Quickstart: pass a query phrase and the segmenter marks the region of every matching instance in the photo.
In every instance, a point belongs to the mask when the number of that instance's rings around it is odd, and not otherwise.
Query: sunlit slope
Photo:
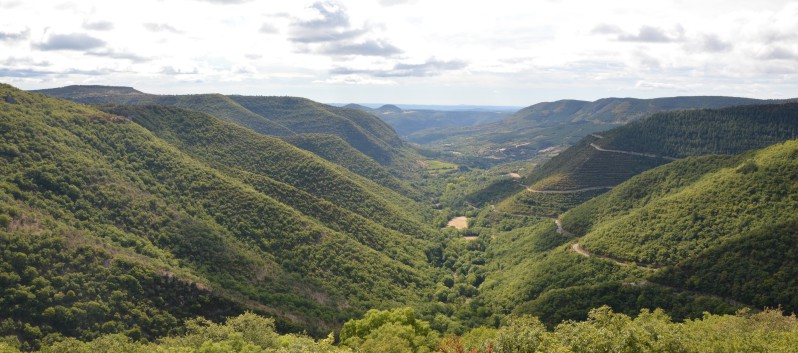
[[[83,103],[141,105],[154,104],[175,106],[207,113],[215,116],[220,119],[240,124],[263,134],[285,136],[295,134],[290,129],[247,110],[229,98],[219,94],[179,95],[159,95],[147,94],[128,87],[90,86],[67,86],[59,88],[39,90],[35,92]]]
[[[659,271],[653,280],[670,286],[723,296],[758,306],[782,306],[790,310],[798,310],[793,294],[798,287],[793,279],[798,275],[798,261],[793,248],[797,233],[795,209],[798,205],[798,141],[793,140],[739,156],[719,157],[691,157],[645,172],[603,195],[575,208],[562,216],[563,227],[581,238],[578,243],[587,251],[621,260],[667,267]]]
[[[288,136],[298,133],[323,133],[337,135],[361,152],[384,164],[390,163],[396,159],[397,150],[401,148],[402,142],[392,128],[373,115],[358,110],[329,106],[302,98],[253,96],[226,96],[218,94],[178,95],[155,95],[143,93],[127,87],[87,86],[69,86],[65,87],[35,91],[44,94],[85,103],[139,105],[167,105],[180,107],[210,114],[220,119],[236,123],[263,134],[279,136]]]
[[[791,141],[740,158],[734,165],[711,172],[680,189],[672,190],[642,206],[629,209],[623,214],[594,225],[590,228],[583,242],[585,246],[599,253],[611,254],[620,258],[647,263],[674,264],[706,249],[739,232],[749,232],[766,224],[776,224],[791,220],[798,203],[798,143]],[[600,206],[611,194],[583,206],[600,209],[610,205]],[[674,167],[690,165],[689,160]],[[591,214],[580,216],[594,218]],[[663,182],[669,182],[666,177]]]
[[[167,126],[178,116],[150,114],[152,130],[164,135],[163,139],[135,122],[144,122],[144,112],[133,110],[124,117],[2,85],[0,95],[14,98],[0,101],[0,221],[3,249],[0,259],[2,314],[21,323],[17,328],[5,328],[4,335],[24,334],[24,322],[43,328],[43,335],[56,332],[89,339],[102,325],[104,333],[137,329],[146,337],[162,334],[177,326],[182,318],[197,315],[217,317],[248,309],[282,317],[282,325],[297,325],[317,332],[329,330],[347,312],[386,303],[415,302],[429,285],[423,251],[425,243],[387,227],[418,229],[412,216],[405,224],[389,206],[374,212],[385,212],[384,226],[357,214],[365,208],[349,209],[345,200],[327,201],[348,193],[360,204],[369,204],[364,180],[297,148],[277,139],[255,134],[248,142],[259,148],[258,159],[237,158],[218,162],[211,151],[202,151],[204,144],[223,143],[213,137],[227,136],[233,148],[244,143],[225,133],[239,128],[219,122],[204,114],[185,125],[205,128],[190,134],[180,128]],[[294,160],[309,173],[302,181],[286,175],[279,181],[258,164],[283,159]],[[328,190],[326,182],[337,184],[346,191]],[[375,196],[372,205],[388,204]],[[175,108],[153,108],[173,111],[186,112]]]
[[[321,104],[304,98],[284,97],[231,96],[232,99],[251,111],[273,121],[283,125],[298,133],[324,133],[338,135],[355,148],[365,154],[384,164],[389,163],[402,143],[398,136],[392,128],[375,116],[356,109],[342,108]]]
[[[415,212],[423,208],[410,200],[363,177],[296,147],[278,138],[259,134],[247,129],[221,122],[209,115],[177,108],[158,106],[118,106],[108,108],[108,112],[129,117],[158,136],[199,160],[206,162],[220,169],[240,170],[274,179],[336,204],[393,229],[422,238],[431,233],[420,222],[420,215]]]
[[[608,189],[645,170],[664,164],[681,157],[711,154],[734,154],[798,137],[798,104],[781,104],[760,106],[744,106],[712,110],[708,109],[662,112],[624,126],[587,136],[578,143],[550,160],[521,181],[530,188],[512,197],[502,204],[502,209],[517,213],[530,213],[551,216],[593,196],[599,191]],[[545,191],[566,192],[574,202],[556,202],[566,196]],[[540,205],[553,205],[546,208]]]
[[[283,138],[287,142],[302,149],[312,152],[329,161],[345,168],[352,172],[372,180],[378,184],[412,198],[418,198],[418,191],[410,186],[405,182],[396,177],[389,168],[380,164],[371,158],[359,152],[338,136],[329,134],[306,134],[302,133]]]

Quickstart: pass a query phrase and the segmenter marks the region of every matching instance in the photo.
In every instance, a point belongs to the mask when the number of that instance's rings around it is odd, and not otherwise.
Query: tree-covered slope
[[[85,86],[78,85],[34,91],[54,97],[85,103],[100,104],[128,104],[141,105],[154,104],[175,106],[207,113],[220,119],[240,124],[263,134],[282,136],[293,135],[292,131],[286,127],[249,111],[227,97],[219,94],[179,95],[154,95],[141,92],[129,87]]]
[[[689,109],[714,109],[735,106],[784,102],[731,97],[703,96],[694,97],[673,97],[650,99],[618,98],[606,98],[592,102],[572,100],[539,103],[523,109],[511,116],[498,122],[477,126],[431,132],[428,136],[416,136],[419,142],[439,148],[444,145],[446,149],[483,156],[491,156],[503,161],[529,158],[537,154],[537,151],[553,146],[573,144],[589,134],[643,118],[656,112]]]
[[[284,97],[230,96],[232,99],[246,108],[270,120],[286,126],[296,132],[305,133],[325,133],[338,135],[358,150],[384,164],[390,163],[397,149],[402,146],[402,141],[391,127],[373,115],[354,109],[335,107],[318,103],[304,98]]]
[[[561,229],[549,220],[509,231],[493,233],[485,254],[486,263],[479,272],[485,280],[479,288],[479,300],[494,312],[528,313],[538,316],[547,324],[554,325],[562,320],[583,318],[592,306],[609,305],[619,311],[633,313],[642,308],[660,307],[676,318],[700,316],[703,311],[731,313],[742,305],[758,308],[780,306],[788,312],[798,311],[794,293],[798,292],[798,261],[794,249],[798,230],[795,211],[798,204],[798,140],[793,140],[741,155],[689,157],[643,172],[602,195],[575,207],[560,217]]]
[[[424,243],[357,215],[369,205],[389,204],[378,195],[369,200],[364,180],[277,139],[252,133],[201,114],[173,108],[133,109],[124,117],[2,85],[0,95],[13,97],[0,103],[0,234],[3,238],[0,264],[2,334],[34,344],[49,334],[63,334],[88,339],[101,332],[127,332],[132,336],[154,337],[175,328],[182,318],[199,314],[213,318],[251,309],[281,318],[282,325],[298,325],[316,332],[327,330],[350,312],[376,306],[416,301],[430,285],[424,258]],[[401,229],[418,221],[402,222],[393,208],[385,206],[386,224]],[[272,163],[307,175],[273,175]],[[227,142],[227,149],[230,162],[219,161],[214,153]],[[258,151],[241,151],[247,144]],[[356,201],[364,206],[349,209]],[[153,128],[149,131],[135,121]]]
[[[410,200],[367,179],[274,137],[262,135],[238,126],[221,122],[209,115],[172,107],[156,106],[119,106],[105,108],[108,112],[128,117],[193,157],[222,169],[240,170],[259,175],[287,184],[338,205],[393,229],[422,238],[428,237],[431,232],[419,223],[420,216],[416,211],[423,209]]]
[[[797,233],[795,210],[798,206],[798,141],[793,140],[764,149],[729,157],[691,157],[645,172],[603,195],[575,208],[562,216],[563,227],[581,238],[579,244],[592,253],[626,261],[667,266],[651,279],[673,287],[717,295],[758,306],[781,306],[790,311],[798,311],[794,296],[798,285],[793,279],[798,277],[798,261],[792,248]]]
[[[509,212],[547,215],[569,208],[595,195],[595,189],[614,186],[645,170],[670,162],[675,157],[695,156],[710,154],[736,154],[748,150],[760,148],[779,142],[798,137],[798,105],[790,104],[733,107],[715,110],[708,109],[662,112],[624,126],[590,135],[544,164],[521,181],[532,190],[523,191],[504,201],[501,207]],[[549,202],[553,195],[538,191],[572,191],[573,202],[565,203]],[[552,207],[540,207],[549,203]]]
[[[373,115],[355,109],[341,108],[325,105],[302,98],[286,97],[240,96],[226,96],[218,94],[183,95],[153,95],[139,92],[131,88],[98,86],[68,86],[65,87],[35,91],[44,94],[85,103],[103,104],[170,105],[198,111],[213,115],[220,119],[243,125],[263,134],[279,136],[288,136],[298,133],[324,133],[337,135],[361,152],[384,164],[389,164],[396,156],[397,151],[403,144],[393,129]]]
[[[287,142],[302,149],[309,151],[331,162],[341,166],[352,172],[367,178],[383,186],[414,199],[418,198],[418,191],[412,188],[405,182],[394,176],[390,169],[378,163],[355,149],[338,136],[329,134],[298,134],[282,138]]]
[[[583,320],[591,309],[605,304],[620,312],[634,314],[645,308],[662,308],[674,317],[680,319],[700,317],[705,310],[716,313],[733,313],[740,306],[730,304],[720,297],[650,282],[651,270],[634,266],[624,266],[610,260],[594,256],[586,257],[572,250],[571,246],[576,239],[569,233],[560,233],[553,222],[546,220],[531,226],[494,234],[485,253],[486,263],[479,273],[485,278],[479,289],[478,299],[490,312],[499,313],[529,314],[537,316],[550,327],[566,320]]]
[[[740,158],[735,165],[706,174],[681,190],[671,191],[641,207],[630,209],[628,213],[594,225],[584,240],[585,245],[599,253],[610,254],[619,258],[648,263],[673,264],[700,252],[738,232],[749,232],[766,224],[776,224],[790,220],[798,204],[798,161],[798,142],[791,141]]]
[[[680,158],[684,157],[711,154],[737,154],[748,150],[757,149],[782,141],[798,137],[798,104],[793,103],[774,105],[761,105],[741,106],[715,110],[705,109],[657,113],[645,119],[601,133],[604,138],[597,143],[606,149],[625,150]]]

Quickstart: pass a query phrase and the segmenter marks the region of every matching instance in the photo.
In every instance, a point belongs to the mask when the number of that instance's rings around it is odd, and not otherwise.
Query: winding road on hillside
[[[526,190],[534,193],[549,194],[561,194],[578,193],[582,192],[606,189],[611,189],[615,186],[598,186],[567,190],[542,190],[534,189],[521,184]],[[673,157],[659,156],[655,154],[629,151],[606,149],[599,146],[594,143],[590,143],[591,147],[598,151],[605,152],[623,154],[653,158],[661,158],[673,161],[678,159]],[[599,139],[603,139],[604,137],[600,135],[592,134],[590,135]]]
[[[532,189],[531,187],[527,187],[527,190],[534,193],[551,194],[561,194],[576,193],[595,190],[607,189],[611,189],[615,186],[597,186],[595,187],[590,187],[578,189],[566,190],[540,190]]]
[[[592,254],[581,246],[578,242],[571,245],[570,249],[580,255],[587,257],[595,257],[605,259],[612,261],[617,264],[622,266],[626,266],[633,265],[637,267],[651,270],[660,268],[662,266],[650,265],[646,265],[629,262],[621,260],[608,256],[598,255]],[[559,219],[555,219],[554,221],[557,227],[557,233],[562,235],[569,236],[573,234],[563,228],[561,221]]]
[[[555,219],[555,223],[557,227],[557,233],[560,234],[568,236],[572,235],[571,234],[571,233],[564,229],[560,220],[559,219]]]
[[[662,266],[655,265],[641,264],[633,262],[629,262],[604,255],[600,255],[592,254],[581,246],[578,242],[571,245],[571,250],[583,256],[588,257],[593,257],[605,259],[609,260],[619,265],[624,266],[628,266],[633,265],[639,268],[650,270],[655,270],[661,268]]]
[[[590,143],[590,146],[599,151],[606,152],[624,154],[638,156],[653,158],[661,158],[669,160],[676,160],[678,159],[673,157],[659,156],[654,154],[619,150],[605,149],[599,146],[594,143]]]

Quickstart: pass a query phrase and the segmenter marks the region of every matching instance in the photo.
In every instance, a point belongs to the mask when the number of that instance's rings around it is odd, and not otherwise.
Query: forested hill
[[[587,121],[598,124],[621,124],[640,119],[659,111],[663,111],[706,108],[711,109],[742,105],[763,104],[769,101],[747,98],[716,96],[691,96],[687,97],[671,97],[648,99],[624,98],[605,98],[591,102],[587,101],[565,100],[535,104],[520,111],[506,121],[538,121],[542,123]]]
[[[522,109],[508,118],[489,124],[445,131],[427,131],[428,137],[416,136],[417,141],[432,146],[446,146],[446,149],[484,156],[491,156],[500,160],[518,160],[537,155],[539,151],[553,146],[574,144],[589,134],[641,119],[657,112],[690,109],[714,109],[735,106],[761,104],[777,104],[786,102],[733,97],[711,96],[696,96],[692,97],[672,97],[649,99],[621,98],[607,98],[594,101],[564,100],[540,103]]]
[[[325,105],[302,98],[287,97],[241,96],[226,96],[218,94],[183,95],[155,95],[143,93],[131,88],[98,86],[68,86],[59,88],[34,91],[52,96],[84,103],[139,105],[148,104],[171,105],[207,113],[219,118],[245,126],[263,134],[279,136],[288,136],[298,133],[327,133],[337,135],[361,152],[384,164],[390,164],[403,144],[393,129],[373,115],[355,109],[341,108]]]
[[[687,157],[641,173],[601,195],[579,205],[559,217],[559,225],[547,219],[508,231],[493,233],[485,257],[487,261],[481,272],[485,279],[479,289],[481,300],[494,311],[530,314],[553,326],[567,319],[584,319],[589,308],[607,304],[619,311],[637,313],[641,308],[661,307],[676,319],[700,316],[702,312],[733,313],[742,306],[754,308],[781,307],[787,314],[798,312],[798,253],[796,249],[798,228],[798,140],[791,140],[765,148],[737,155]]]
[[[749,150],[761,148],[779,141],[798,138],[798,103],[785,103],[787,104],[742,106],[722,109],[704,109],[657,113],[647,118],[599,134],[604,138],[597,143],[606,149],[634,151],[665,156],[681,157],[711,154],[736,154]]]
[[[306,330],[318,335],[363,309],[385,305],[416,302],[432,289],[431,270],[425,252],[434,246],[425,239],[436,234],[421,223],[420,206],[390,190],[273,137],[258,134],[202,113],[164,106],[105,107],[106,111],[0,85],[0,196],[0,317],[8,318],[0,328],[0,337],[14,337],[28,346],[63,334],[88,340],[103,332],[117,332],[140,338],[153,338],[179,329],[182,319],[199,315],[216,320],[248,309],[277,317],[280,330]]]
[[[291,135],[295,133],[286,127],[264,118],[247,110],[228,98],[218,94],[185,95],[181,96],[171,95],[154,95],[141,92],[130,87],[113,87],[92,85],[88,86],[75,85],[58,88],[32,91],[55,97],[90,104],[152,104],[171,105],[203,112],[213,115],[220,119],[237,123],[264,134],[282,136]]]
[[[502,207],[513,212],[530,212],[548,216],[554,216],[603,191],[593,190],[571,193],[568,197],[535,192],[548,190],[565,191],[612,187],[643,171],[669,162],[674,158],[712,154],[736,154],[748,150],[761,148],[790,139],[798,138],[798,103],[746,106],[717,109],[700,109],[657,113],[630,124],[588,136],[535,170],[522,182],[532,190],[523,191],[504,202]]]
[[[561,217],[563,227],[577,237],[582,247],[591,253],[640,264],[665,265],[650,279],[668,286],[717,295],[758,307],[782,307],[788,312],[798,312],[797,284],[794,279],[798,277],[798,254],[796,250],[798,225],[798,140],[791,140],[765,149],[734,156],[689,157],[646,172],[633,178],[614,189],[571,210]]]

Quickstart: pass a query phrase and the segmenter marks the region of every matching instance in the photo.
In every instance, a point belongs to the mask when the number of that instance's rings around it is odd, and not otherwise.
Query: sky
[[[130,86],[148,93],[165,94],[215,93],[255,95],[299,96],[330,103],[452,104],[523,106],[561,99],[594,100],[607,97],[645,98],[695,95],[720,95],[762,98],[798,98],[798,1],[742,0],[583,1],[579,0],[478,1],[470,0],[166,0],[102,1],[0,0],[0,81],[27,90],[79,84]]]

